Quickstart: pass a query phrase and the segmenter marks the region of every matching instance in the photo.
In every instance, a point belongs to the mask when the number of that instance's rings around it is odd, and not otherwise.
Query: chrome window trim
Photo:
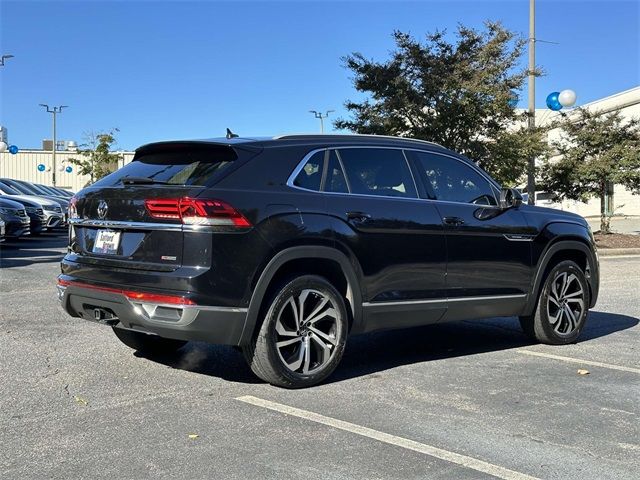
[[[485,172],[474,164],[466,162],[450,154],[417,148],[410,148],[387,146],[363,145],[347,145],[343,146],[334,146],[315,149],[306,154],[293,171],[287,180],[286,186],[297,190],[319,194],[334,195],[350,195],[371,198],[389,198],[399,200],[415,200],[448,203],[459,205],[472,205],[477,207],[490,208],[500,208],[498,200],[499,196],[499,191],[497,187],[497,182]],[[417,196],[419,192],[414,174],[405,152],[408,151],[438,155],[452,159],[464,165],[479,174],[489,185],[494,194],[497,205],[479,205],[466,202],[462,202],[415,197],[401,197],[381,195],[374,195],[353,193],[318,191],[296,186],[293,183],[295,179],[309,159],[315,154],[321,151],[325,151],[336,150],[346,180],[346,174],[339,153],[339,149],[352,149],[354,148],[371,148],[401,150],[404,156],[410,171],[413,181]]]
[[[511,294],[507,295],[480,296],[466,297],[446,297],[434,299],[400,301],[380,302],[363,302],[361,306],[365,307],[388,306],[412,305],[453,302],[474,301],[490,300],[513,299],[525,298],[528,294]]]
[[[408,200],[426,200],[419,197],[419,192],[412,169],[404,150],[411,150],[422,151],[417,149],[409,149],[400,147],[367,145],[349,145],[347,146],[334,146],[315,149],[306,154],[293,171],[287,180],[286,185],[294,189],[321,194],[338,195],[350,195],[374,198],[386,198]],[[402,197],[382,195],[375,195],[356,193],[352,193],[350,185],[342,159],[339,151],[346,149],[375,149],[400,150],[403,156],[406,165],[409,170],[413,183],[416,195],[412,197]],[[294,180],[312,156],[321,151],[330,151],[335,150],[349,189],[349,193],[339,192],[331,192],[316,190],[312,190],[294,185]]]
[[[327,193],[317,190],[313,190],[298,186],[294,184],[295,179],[302,170],[311,157],[315,155],[316,153],[329,150],[324,146],[323,148],[315,149],[306,154],[293,171],[287,180],[286,185],[292,188],[303,191],[317,193]]]

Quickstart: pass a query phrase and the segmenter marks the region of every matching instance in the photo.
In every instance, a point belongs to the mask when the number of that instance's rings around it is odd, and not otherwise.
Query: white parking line
[[[599,362],[568,357],[521,349],[516,351],[518,353],[546,358],[579,364],[587,365],[634,373],[640,373],[640,369],[636,368],[610,364]]]
[[[305,410],[251,396],[236,397],[236,400],[304,419],[369,438],[385,443],[421,453],[506,480],[538,480],[537,478],[477,459],[401,437],[389,434],[383,432]]]

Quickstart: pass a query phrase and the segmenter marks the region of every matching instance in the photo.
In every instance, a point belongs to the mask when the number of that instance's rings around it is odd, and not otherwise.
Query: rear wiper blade
[[[139,184],[137,185],[146,184],[169,184],[169,182],[157,180],[148,177],[144,177],[128,176],[121,179],[122,184],[128,185]]]

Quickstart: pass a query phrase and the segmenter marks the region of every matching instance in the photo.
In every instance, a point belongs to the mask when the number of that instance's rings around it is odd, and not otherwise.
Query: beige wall
[[[53,166],[52,155],[51,151],[35,150],[23,150],[14,155],[7,152],[0,153],[0,177],[10,178],[48,185],[52,185],[52,178]],[[58,171],[56,176],[57,186],[75,191],[81,190],[91,178],[77,174],[78,167],[67,162],[68,158],[80,158],[77,152],[60,151],[56,153],[56,162],[58,167],[70,165],[73,169],[72,173]],[[122,152],[124,162],[120,166],[131,161],[134,152]],[[42,163],[47,169],[43,172],[39,172],[36,167]]]

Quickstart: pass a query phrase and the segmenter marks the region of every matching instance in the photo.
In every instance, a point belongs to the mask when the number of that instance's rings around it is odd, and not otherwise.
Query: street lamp
[[[7,54],[6,55],[2,55],[0,58],[0,66],[4,66],[5,64],[5,60],[8,59],[15,57],[13,56],[15,55]]]
[[[56,173],[57,169],[56,160],[56,114],[61,113],[63,108],[68,108],[68,106],[63,105],[55,107],[50,107],[46,104],[38,104],[45,108],[47,112],[52,114],[53,120],[53,131],[52,160],[53,164],[52,173],[52,180],[53,186],[56,186]]]
[[[313,114],[314,114],[315,118],[319,119],[320,121],[321,133],[324,133],[324,122],[323,120],[328,117],[330,113],[334,112],[334,110],[329,110],[323,115],[321,112],[313,110],[308,111]]]

